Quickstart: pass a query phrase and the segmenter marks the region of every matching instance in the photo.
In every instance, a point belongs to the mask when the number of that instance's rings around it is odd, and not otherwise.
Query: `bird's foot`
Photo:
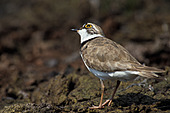
[[[112,99],[109,99],[105,101],[102,105],[89,107],[91,109],[100,109],[104,108],[104,107],[107,103],[109,107],[110,105],[111,107]]]
[[[94,106],[88,108],[90,109],[101,109],[105,107],[102,105],[98,105],[100,106]]]
[[[101,105],[104,106],[107,104],[109,105],[107,106],[111,106],[112,100],[113,99],[109,99],[107,100]]]

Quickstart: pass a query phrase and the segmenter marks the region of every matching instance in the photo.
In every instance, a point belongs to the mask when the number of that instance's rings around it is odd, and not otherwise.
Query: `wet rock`
[[[89,75],[84,75],[70,74],[66,76],[61,75],[57,76],[49,81],[48,84],[44,84],[39,87],[39,89],[34,92],[32,96],[32,100],[36,103],[46,103],[51,105],[60,107],[62,111],[66,111],[85,112],[89,111],[94,112],[104,112],[108,111],[121,112],[148,112],[152,111],[155,112],[166,111],[170,110],[168,107],[169,105],[169,98],[170,98],[169,94],[169,90],[167,90],[169,86],[169,82],[170,78],[168,76],[167,81],[162,81],[155,83],[155,80],[149,80],[148,84],[154,84],[153,86],[155,90],[154,92],[150,90],[146,87],[134,86],[126,90],[120,92],[120,90],[125,89],[127,86],[132,84],[132,82],[128,82],[122,83],[120,87],[118,92],[117,92],[113,102],[110,107],[105,106],[105,108],[104,109],[90,110],[88,107],[99,104],[101,91],[100,90],[100,83],[97,77]],[[113,89],[112,88],[114,82],[108,81],[104,81],[106,88],[105,92],[104,99],[105,100],[109,98]],[[141,82],[139,81],[134,81],[137,82]],[[163,103],[166,102],[166,105]]]
[[[47,84],[44,84],[40,86],[40,89],[34,92],[32,98],[34,98],[36,103],[40,103],[43,102],[56,105],[61,105],[63,106],[68,105],[72,105],[76,103],[86,102],[96,95],[100,95],[100,88],[98,87],[94,88],[92,87],[98,85],[100,86],[98,79],[96,78],[95,82],[93,76],[91,80],[91,77],[87,76],[83,75],[85,76],[74,74],[70,74],[64,77],[63,76],[63,75],[56,76],[54,79],[50,80],[51,81]]]
[[[14,113],[18,112],[31,113],[45,113],[43,112],[49,113],[53,113],[62,111],[59,109],[61,108],[54,107],[48,104],[39,104],[39,105],[31,103],[25,103],[21,104],[14,104],[9,106],[5,106],[2,110],[0,110],[1,113]]]
[[[169,97],[170,92],[169,90],[170,76],[166,76],[167,80],[163,80],[155,83],[155,80],[149,80],[147,84],[154,84],[153,86],[155,90],[154,92],[145,87],[133,86],[126,90],[120,91],[121,90],[132,84],[132,82],[123,82],[120,87],[110,107],[106,106],[104,109],[100,109],[90,110],[88,107],[99,104],[101,91],[100,90],[100,82],[98,78],[92,75],[81,75],[73,73],[66,76],[60,75],[56,76],[52,78],[47,82],[43,83],[35,90],[31,96],[31,100],[29,101],[21,102],[10,105],[5,107],[0,111],[9,111],[20,112],[24,111],[31,112],[61,112],[59,111],[66,112],[104,112],[132,112],[159,112],[170,111],[169,107],[170,99],[170,95]],[[104,81],[105,87],[105,91],[104,100],[109,98],[113,89],[114,82],[110,81]],[[133,81],[136,82],[141,82],[139,81]]]

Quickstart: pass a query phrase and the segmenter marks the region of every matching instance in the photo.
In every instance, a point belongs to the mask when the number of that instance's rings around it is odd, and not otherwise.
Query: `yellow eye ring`
[[[85,28],[91,28],[93,26],[91,24],[87,24],[86,23]]]

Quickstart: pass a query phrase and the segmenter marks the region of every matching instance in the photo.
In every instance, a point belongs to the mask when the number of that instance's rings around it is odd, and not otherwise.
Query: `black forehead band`
[[[84,28],[86,24],[87,26],[87,23],[86,23],[82,26]]]

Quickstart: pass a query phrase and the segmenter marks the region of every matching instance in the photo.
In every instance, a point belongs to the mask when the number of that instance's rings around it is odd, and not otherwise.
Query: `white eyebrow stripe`
[[[92,25],[95,30],[98,31],[98,30],[95,25]]]

